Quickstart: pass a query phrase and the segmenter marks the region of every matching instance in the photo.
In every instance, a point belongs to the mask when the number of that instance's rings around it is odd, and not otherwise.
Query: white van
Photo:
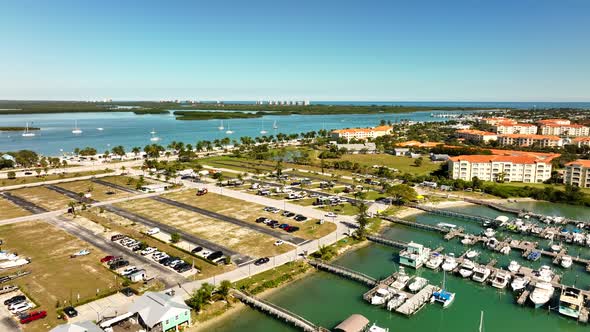
[[[151,229],[150,229],[145,233],[148,235],[152,235],[156,234],[160,232],[160,229],[156,227]]]

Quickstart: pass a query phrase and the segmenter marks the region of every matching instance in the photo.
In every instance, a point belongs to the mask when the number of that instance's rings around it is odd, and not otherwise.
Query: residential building
[[[409,147],[428,148],[432,148],[440,145],[444,145],[444,143],[440,142],[427,142],[411,141],[407,141],[405,142],[401,142],[396,144],[396,146],[401,147]]]
[[[543,120],[536,121],[539,126],[550,124],[563,125],[570,125],[570,120],[564,119],[545,119]]]
[[[394,148],[393,151],[393,155],[398,156],[405,156],[409,154],[410,153],[410,149],[408,148]]]
[[[184,326],[190,326],[191,322],[190,309],[181,298],[169,295],[165,293],[153,292],[146,292],[131,305],[129,312],[136,314],[138,323],[149,331],[177,331]]]
[[[150,184],[141,186],[140,190],[143,192],[148,193],[152,193],[163,192],[166,190],[168,190],[171,185],[166,183],[160,183],[156,184]]]
[[[105,332],[91,321],[84,321],[82,322],[78,322],[60,325],[50,330],[50,332]]]
[[[367,128],[355,128],[335,130],[331,133],[333,139],[345,139],[349,140],[353,139],[362,140],[371,139],[383,136],[391,133],[393,127],[389,126],[377,126],[379,127]]]
[[[586,146],[590,146],[590,137],[577,137],[572,140],[572,144],[576,145],[578,147]]]
[[[539,183],[548,180],[551,176],[551,160],[555,157],[545,157],[521,155],[522,156],[504,155],[463,155],[449,158],[449,169],[452,173],[452,178],[469,181],[476,177],[482,180],[487,181],[522,182],[531,183]]]
[[[559,147],[563,145],[563,140],[557,136],[545,135],[513,134],[504,134],[502,135],[498,135],[498,141],[500,145],[530,146],[534,145],[540,147]]]
[[[346,149],[348,153],[356,154],[361,153],[368,154],[372,154],[376,153],[376,144],[371,142],[364,142],[366,143],[354,144],[336,144],[337,147],[340,151],[341,147]]]
[[[458,137],[467,140],[475,142],[488,142],[492,140],[497,140],[498,136],[494,133],[485,131],[468,129],[463,130],[457,130],[455,133]]]
[[[539,128],[535,125],[527,123],[516,123],[511,120],[510,121],[498,122],[493,125],[493,130],[498,134],[536,134],[538,129]]]
[[[559,124],[543,124],[539,129],[539,134],[546,135],[564,136],[575,137],[590,136],[590,127],[582,126],[584,125],[574,124],[563,125]]]
[[[440,161],[449,161],[447,160],[451,157],[447,154],[437,154],[431,153],[430,156],[431,161],[435,162]]]
[[[400,265],[410,266],[416,269],[420,268],[429,259],[430,255],[430,249],[425,247],[421,244],[410,242],[404,250],[400,251],[399,255],[400,259]]]
[[[580,159],[575,161],[570,162],[565,165],[566,167],[564,177],[564,183],[584,188],[590,188],[590,160],[584,160]]]
[[[490,125],[496,125],[496,124],[501,122],[505,123],[509,123],[516,124],[516,121],[508,118],[502,117],[492,117],[488,118],[483,118],[479,121],[481,122]]]

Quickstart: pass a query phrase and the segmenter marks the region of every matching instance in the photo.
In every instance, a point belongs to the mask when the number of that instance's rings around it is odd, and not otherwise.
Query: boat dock
[[[307,260],[308,263],[318,269],[333,273],[347,278],[353,280],[363,283],[370,287],[375,287],[379,282],[378,280],[365,274],[358,272],[348,268],[332,264],[327,263],[317,260]]]
[[[486,222],[490,222],[494,221],[494,219],[486,217],[472,215],[441,209],[439,209],[432,207],[425,206],[417,204],[407,204],[407,206],[421,210],[428,213],[449,217],[458,218],[474,221],[481,222],[481,223]]]
[[[382,216],[381,219],[389,221],[393,223],[404,225],[410,227],[432,231],[436,231],[442,233],[448,233],[452,230],[449,228],[432,225],[416,222],[393,217],[386,216]]]
[[[409,243],[407,242],[388,239],[374,235],[368,235],[367,234],[366,239],[371,241],[377,243],[399,249],[404,249],[407,247]],[[445,248],[441,246],[433,250],[435,252],[442,252]]]
[[[400,313],[407,316],[411,316],[419,311],[428,303],[432,297],[433,293],[439,289],[439,287],[430,284],[426,286],[416,294],[412,294],[401,306],[396,309],[396,312]]]
[[[285,309],[262,299],[250,295],[234,289],[232,291],[232,295],[244,303],[258,310],[266,313],[282,320],[306,332],[329,332],[329,330],[316,325],[308,320]]]

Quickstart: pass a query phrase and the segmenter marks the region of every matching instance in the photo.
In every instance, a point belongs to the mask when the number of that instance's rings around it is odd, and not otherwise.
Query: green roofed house
[[[89,320],[82,322],[72,323],[60,325],[49,331],[51,332],[105,332]]]
[[[169,331],[179,331],[179,327],[184,326],[190,326],[190,309],[181,298],[168,295],[164,293],[147,292],[137,299],[131,306],[129,312],[137,314],[137,322],[148,331],[160,331],[164,332]]]

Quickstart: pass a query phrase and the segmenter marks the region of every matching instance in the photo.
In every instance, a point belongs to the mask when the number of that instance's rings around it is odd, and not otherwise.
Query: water
[[[269,135],[280,133],[288,134],[306,132],[314,130],[373,126],[378,125],[381,119],[394,122],[404,119],[416,121],[445,121],[445,119],[431,117],[429,112],[421,112],[397,114],[389,114],[383,113],[373,114],[319,115],[299,115],[281,116],[271,115],[260,118],[224,120],[225,130],[219,131],[220,120],[181,121],[170,115],[136,115],[131,112],[119,113],[76,113],[5,115],[0,115],[1,126],[25,126],[27,121],[31,127],[41,127],[34,137],[22,137],[20,132],[0,132],[0,151],[12,151],[28,149],[47,155],[57,155],[63,152],[71,152],[76,148],[93,147],[102,152],[117,145],[122,145],[128,149],[137,146],[142,147],[150,143],[150,133],[153,128],[161,139],[160,144],[165,146],[173,141],[180,141],[194,145],[196,141],[221,139],[227,137],[238,140],[243,136],[255,137],[260,135],[263,123]],[[80,135],[73,135],[71,131],[76,120],[79,128],[84,132]],[[228,126],[235,132],[231,135],[224,134]],[[278,127],[276,131],[271,128],[276,120]],[[105,128],[99,132],[97,128]]]
[[[528,305],[521,307],[517,305],[511,291],[497,289],[453,276],[447,275],[447,289],[457,293],[455,301],[449,308],[443,309],[437,305],[428,305],[414,317],[407,318],[370,305],[362,300],[361,296],[368,288],[358,283],[324,272],[317,272],[292,284],[268,297],[270,301],[286,308],[324,327],[332,328],[351,314],[359,313],[383,327],[389,327],[391,331],[478,331],[480,311],[484,311],[485,331],[582,331],[588,328],[554,312],[548,313],[547,309],[535,309]],[[397,270],[396,257],[398,250],[374,244],[349,253],[338,259],[336,263],[362,272],[377,278],[385,277]],[[290,326],[247,307],[233,319],[227,319],[208,330],[218,332],[243,331],[271,332],[278,331],[299,331]],[[538,267],[543,264],[552,266],[555,271],[563,275],[563,282],[585,288],[590,287],[590,276],[580,264],[567,271],[551,264],[550,259],[543,259],[533,263],[520,259],[520,253],[514,251],[508,256],[493,254],[481,248],[475,248],[482,253],[479,261],[486,262],[493,257],[498,259],[498,266],[506,267],[511,260],[517,260],[524,266]],[[440,234],[398,226],[386,230],[384,237],[407,241],[412,240],[434,247],[444,244],[446,252],[454,252],[458,255],[467,249],[457,241],[445,242]],[[471,221],[421,214],[412,218],[428,223],[449,222],[468,228],[468,232],[479,232],[484,230]],[[558,205],[560,213],[581,219],[590,215],[590,208]],[[442,283],[442,273],[423,268],[417,271],[409,270],[429,279],[432,284]],[[467,207],[461,211],[489,216],[498,216],[498,212],[485,207]],[[590,248],[582,248],[579,253],[584,257],[590,257]],[[531,203],[530,209],[544,208],[545,203]]]
[[[441,107],[457,107],[484,108],[537,109],[566,108],[572,108],[585,109],[590,108],[590,102],[544,102],[540,101],[530,102],[514,102],[506,101],[488,102],[466,101],[314,101],[310,104],[329,105],[345,105],[368,106],[374,105],[385,106],[404,106]],[[255,101],[227,101],[226,104],[255,104]]]

